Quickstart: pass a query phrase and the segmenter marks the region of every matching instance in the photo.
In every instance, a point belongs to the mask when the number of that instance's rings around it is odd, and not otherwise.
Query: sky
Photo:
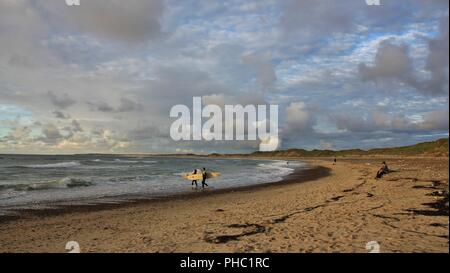
[[[0,153],[39,153],[43,154],[78,153],[230,153],[252,152],[258,149],[259,141],[173,141],[168,134],[173,118],[168,117],[171,107],[177,104],[192,105],[193,96],[202,97],[203,104],[255,104],[277,104],[279,108],[279,148],[334,149],[388,147],[412,144],[447,137],[449,133],[449,2],[445,0],[381,0],[379,6],[368,6],[365,0],[259,0],[255,1],[173,0],[81,0],[79,6],[67,6],[64,0],[0,0]]]

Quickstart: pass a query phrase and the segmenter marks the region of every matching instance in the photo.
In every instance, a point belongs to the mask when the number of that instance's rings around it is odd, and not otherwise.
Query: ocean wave
[[[41,182],[37,183],[21,184],[10,184],[0,185],[0,191],[10,190],[17,191],[35,191],[40,190],[59,189],[79,187],[85,187],[93,185],[94,183],[90,181],[84,179],[78,178],[73,178],[67,177],[62,179],[54,181]]]
[[[158,163],[158,161],[152,160],[128,160],[120,159],[116,159],[112,162],[118,163],[122,163],[126,164],[129,163],[146,164],[153,164]]]
[[[257,168],[260,169],[271,169],[276,170],[291,171],[293,170],[292,166],[288,165],[286,162],[282,161],[275,161],[277,162],[265,163],[261,163],[257,165]]]
[[[145,163],[152,163],[150,164],[158,163],[158,161],[154,160],[144,160],[140,162]]]
[[[279,180],[293,172],[295,167],[290,164],[287,164],[286,161],[272,161],[274,162],[262,163],[258,164],[255,169],[258,169],[259,173],[256,177],[262,176],[266,176],[271,178],[272,179]]]
[[[77,167],[82,165],[80,162],[76,161],[72,161],[70,162],[64,162],[47,164],[43,164],[27,165],[18,166],[16,167],[29,168],[66,168]]]
[[[62,184],[69,188],[78,187],[85,187],[93,185],[94,183],[90,181],[79,178],[65,178],[61,180],[60,179],[59,184]]]
[[[109,179],[108,180],[108,181],[113,182],[119,182],[134,181],[136,180],[136,176],[127,176],[123,177],[113,177]]]
[[[115,159],[114,162],[121,163],[139,163],[139,161],[135,160],[129,160]]]
[[[159,162],[155,160],[130,160],[118,159],[110,160],[96,159],[92,159],[94,160],[90,160],[87,162],[103,163],[122,164],[134,163],[145,164],[154,164]]]

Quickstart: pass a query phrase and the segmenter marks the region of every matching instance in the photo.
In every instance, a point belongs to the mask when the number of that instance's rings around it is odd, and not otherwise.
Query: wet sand
[[[208,191],[160,200],[142,200],[128,204],[95,206],[72,207],[38,212],[23,212],[19,218],[5,218],[0,221],[0,252],[66,252],[65,246],[68,241],[78,241],[82,252],[368,252],[367,243],[373,241],[378,243],[380,252],[448,252],[449,219],[448,214],[448,195],[442,196],[448,189],[448,158],[387,158],[388,166],[395,171],[378,180],[373,179],[382,159],[375,157],[367,158],[342,158],[334,166],[331,159],[307,159],[309,163],[318,167],[308,172],[297,172],[284,181],[268,185],[220,191]]]

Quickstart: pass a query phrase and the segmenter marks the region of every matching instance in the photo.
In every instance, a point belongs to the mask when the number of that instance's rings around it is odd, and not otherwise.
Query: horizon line
[[[401,146],[397,146],[389,147],[390,146],[382,147],[378,147],[366,149],[358,148],[353,148],[337,150],[327,149],[315,149],[293,148],[289,148],[272,151],[260,151],[256,150],[251,152],[245,153],[220,153],[216,152],[206,153],[158,153],[95,153],[97,152],[89,153],[56,153],[58,154],[50,153],[0,153],[0,156],[5,155],[43,155],[52,156],[75,155],[118,155],[125,156],[129,155],[152,156],[193,156],[226,155],[251,155],[257,153],[270,153],[287,151],[292,150],[303,150],[311,152],[312,151],[319,151],[342,152],[354,150],[359,150],[365,152],[378,149],[392,149],[412,146],[424,143],[428,143],[435,142],[442,140],[449,140],[449,137],[442,137],[434,140],[428,141],[417,142],[413,144]]]

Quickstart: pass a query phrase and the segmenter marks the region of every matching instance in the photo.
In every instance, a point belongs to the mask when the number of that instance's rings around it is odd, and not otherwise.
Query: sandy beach
[[[66,252],[65,246],[68,241],[78,241],[82,252],[370,252],[366,247],[368,242],[377,241],[380,252],[448,252],[449,221],[448,210],[448,197],[442,196],[442,192],[448,191],[448,157],[438,158],[403,158],[355,157],[351,158],[338,158],[337,164],[333,166],[332,159],[301,159],[316,167],[308,174],[293,174],[284,182],[232,191],[211,191],[160,201],[142,201],[114,206],[92,207],[35,213],[24,213],[17,219],[0,219],[0,252]],[[386,161],[393,172],[378,180],[373,179],[382,159]]]

